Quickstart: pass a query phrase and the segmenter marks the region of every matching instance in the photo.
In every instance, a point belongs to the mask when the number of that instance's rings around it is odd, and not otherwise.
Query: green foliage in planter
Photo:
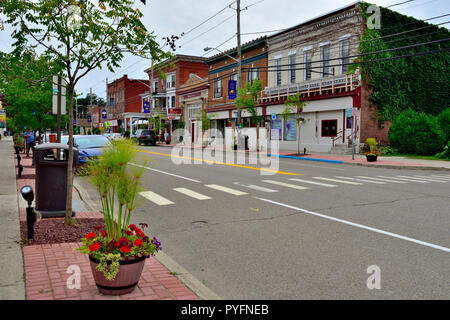
[[[445,135],[446,140],[449,141],[450,141],[450,108],[447,108],[447,109],[440,113],[438,117],[438,120],[439,124]]]
[[[99,259],[100,263],[97,265],[96,270],[102,272],[107,280],[114,280],[119,271],[119,267],[120,267],[119,261],[121,257],[120,254],[114,254],[110,253],[100,257]],[[110,267],[108,267],[108,261],[110,261]]]
[[[401,153],[406,154],[433,155],[442,150],[445,144],[445,139],[444,134],[439,125],[436,117],[422,113],[418,113],[411,109],[409,109],[402,113],[393,121],[388,134],[390,145]]]
[[[364,81],[368,80],[374,91],[370,98],[370,102],[378,107],[377,117],[380,124],[387,120],[392,120],[402,112],[410,108],[416,111],[424,112],[428,114],[437,115],[448,106],[442,102],[450,101],[450,90],[445,90],[448,86],[448,75],[450,71],[450,52],[442,52],[441,53],[397,59],[351,66],[349,70],[355,70],[358,66],[362,73]],[[361,54],[387,49],[395,48],[447,38],[450,36],[450,32],[446,29],[398,13],[385,8],[381,8],[381,30],[365,28],[359,48]],[[440,49],[445,47],[446,43],[439,43],[420,47],[369,55],[359,58],[366,61]],[[368,3],[360,2],[362,14],[366,21],[372,14],[367,12]],[[427,28],[392,37],[387,36],[423,27]],[[379,40],[365,41],[381,37],[385,37]]]

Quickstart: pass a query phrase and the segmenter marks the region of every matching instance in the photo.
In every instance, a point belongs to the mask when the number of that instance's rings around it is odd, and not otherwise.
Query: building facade
[[[238,117],[238,111],[236,108],[234,99],[230,99],[228,93],[229,80],[237,81],[238,68],[236,60],[238,57],[236,48],[234,48],[211,57],[206,61],[209,67],[208,75],[209,85],[209,94],[207,108],[207,113],[212,120],[212,128],[217,129],[225,138],[225,128],[234,126]],[[265,72],[268,57],[266,37],[262,37],[244,44],[241,47],[241,87],[244,87],[247,82],[252,83],[256,79],[261,80],[263,88],[267,86],[267,72]],[[244,109],[241,115],[243,126],[256,126],[251,122],[250,116]],[[258,107],[258,115],[266,116],[264,108]]]
[[[130,114],[138,114],[142,113],[142,104],[140,95],[148,90],[150,84],[149,80],[129,79],[127,75],[124,76],[107,84],[107,107],[105,108],[107,115],[107,120],[111,125],[111,131],[116,132],[118,127],[122,125],[129,129],[131,121]]]
[[[280,139],[280,148],[287,150],[304,150],[316,152],[328,152],[338,145],[348,145],[353,133],[355,143],[359,142],[361,122],[360,112],[361,104],[361,80],[358,70],[352,70],[352,56],[358,55],[358,47],[363,31],[363,21],[358,4],[354,4],[303,23],[268,37],[269,56],[268,61],[268,85],[264,91],[264,96],[260,100],[260,104],[266,108],[266,114],[270,115],[271,139]],[[307,103],[300,115],[294,111],[283,118],[282,113],[287,107],[285,103],[287,96],[299,94]],[[298,126],[298,117],[303,119]]]
[[[174,57],[166,60],[151,68],[145,70],[149,77],[149,83],[151,83],[151,93],[149,89],[141,95],[141,105],[143,109],[144,102],[150,102],[150,115],[159,114],[163,115],[167,124],[170,133],[175,130],[181,118],[182,110],[180,103],[180,96],[178,93],[179,88],[188,81],[191,74],[195,74],[202,78],[207,77],[208,70],[208,66],[205,62],[206,58],[186,55],[175,55]]]

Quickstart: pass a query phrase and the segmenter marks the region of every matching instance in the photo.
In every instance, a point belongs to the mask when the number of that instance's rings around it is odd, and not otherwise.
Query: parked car
[[[110,145],[111,143],[109,139],[101,135],[74,135],[74,147],[78,149],[79,165],[86,164],[89,160],[97,157],[102,154],[102,149],[105,147]],[[61,136],[61,144],[68,144],[68,136]]]
[[[157,141],[157,137],[154,131],[155,130],[145,129],[140,129],[138,130],[137,130],[133,136],[133,137],[137,142],[140,146],[142,143],[146,145],[152,144],[150,145],[155,146]]]

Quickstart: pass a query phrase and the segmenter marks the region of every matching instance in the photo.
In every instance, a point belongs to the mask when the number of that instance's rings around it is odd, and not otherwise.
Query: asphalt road
[[[186,154],[171,158],[171,147],[140,147],[142,158],[152,160],[145,167],[141,205],[134,213],[133,223],[146,222],[162,244],[164,252],[222,298],[227,299],[450,299],[450,173],[441,171],[384,169],[284,159],[278,159],[280,168],[245,163],[236,165],[200,161],[200,154]],[[198,164],[174,164],[182,160]],[[368,283],[380,288],[368,289]],[[371,267],[381,272],[374,275]],[[372,280],[378,275],[379,282]]]

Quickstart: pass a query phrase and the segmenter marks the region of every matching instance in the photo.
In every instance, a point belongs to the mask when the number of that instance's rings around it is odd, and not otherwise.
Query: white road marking
[[[435,175],[431,175],[431,177],[437,178],[445,180],[450,180],[450,177],[444,176]]]
[[[156,204],[161,206],[166,205],[174,204],[175,203],[171,201],[151,191],[146,191],[138,193],[150,201],[154,202]]]
[[[396,180],[412,182],[421,183],[429,183],[429,182],[417,180],[401,178],[395,177],[379,176],[378,177],[391,179]]]
[[[301,212],[307,214],[330,220],[348,225],[381,234],[400,239],[439,250],[450,253],[450,248],[445,247],[441,246],[431,243],[419,240],[409,237],[390,232],[375,228],[356,223],[349,221],[333,217],[318,213],[304,209],[299,208],[289,205],[273,201],[272,200],[255,197],[257,199],[270,203],[281,206]]]
[[[362,183],[347,181],[340,180],[328,178],[320,177],[314,177],[312,178],[321,180],[334,182],[347,184],[354,185],[362,185]]]
[[[357,181],[366,182],[376,184],[386,184],[385,182],[375,181],[368,180],[366,179],[362,179],[347,177],[340,176],[336,176],[337,178],[344,179],[352,180]]]
[[[406,184],[409,182],[402,181],[398,181],[386,179],[377,178],[365,176],[357,176],[355,177],[361,178],[373,180],[387,182],[389,182],[401,184]]]
[[[338,187],[335,185],[323,183],[312,181],[300,179],[294,178],[290,178],[292,179],[288,179],[288,180],[300,182],[310,184],[322,186],[327,187]]]
[[[270,193],[274,193],[279,191],[277,190],[271,189],[250,184],[251,185],[242,184],[238,182],[234,182],[235,185],[237,185],[248,188],[253,189],[259,191]]]
[[[174,188],[173,190],[186,195],[193,198],[200,200],[206,200],[211,199],[211,198],[205,195],[201,194],[189,189],[185,188]]]
[[[416,175],[415,177],[414,175],[414,178],[421,179],[427,181],[433,181],[445,183],[449,182],[450,181],[445,179],[433,177],[421,176]]]
[[[171,173],[156,169],[139,165],[132,163],[129,164],[131,165],[147,169],[148,170],[154,171],[160,173],[175,177],[186,180],[193,182],[200,183],[200,181],[193,179],[178,175]]]
[[[412,179],[423,181],[434,182],[447,183],[445,182],[440,180],[436,180],[428,178],[427,179],[423,178],[414,177],[410,176],[404,176],[400,175],[397,177]]]
[[[309,189],[309,188],[292,184],[290,184],[282,182],[271,180],[262,180],[262,182],[268,183],[281,186],[295,189],[300,190],[304,190]]]
[[[243,195],[249,194],[247,193],[237,190],[222,186],[214,184],[210,184],[212,185],[204,185],[207,187],[217,190],[234,195],[238,196]]]

